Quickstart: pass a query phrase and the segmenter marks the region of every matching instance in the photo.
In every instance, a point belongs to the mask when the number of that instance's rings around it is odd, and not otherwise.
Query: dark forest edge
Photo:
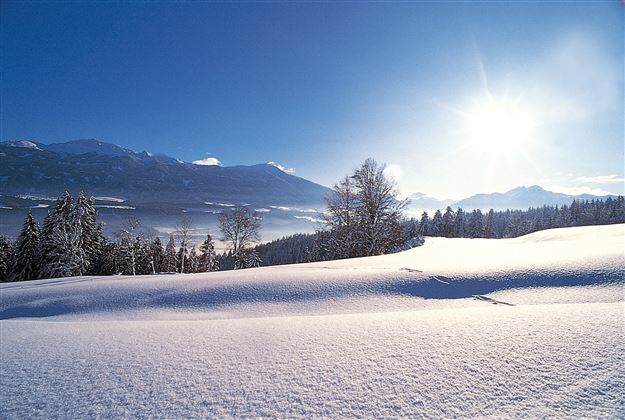
[[[0,236],[0,280],[14,281],[87,275],[144,275],[164,273],[194,273],[330,260],[385,254],[401,251],[423,244],[425,236],[456,238],[511,238],[546,229],[566,227],[625,223],[625,199],[621,196],[604,200],[574,201],[569,205],[549,206],[520,210],[490,211],[483,213],[479,210],[465,211],[448,207],[444,212],[437,210],[432,217],[425,211],[420,218],[405,218],[402,213],[407,203],[396,199],[398,194],[395,183],[384,174],[385,167],[368,158],[357,170],[334,185],[333,192],[327,199],[325,217],[316,233],[292,235],[260,245],[261,216],[247,207],[238,207],[219,215],[221,238],[229,247],[222,255],[216,254],[213,238],[209,234],[198,248],[190,245],[189,239],[192,228],[188,219],[183,218],[164,246],[159,237],[150,237],[140,230],[140,221],[129,217],[124,227],[109,239],[102,234],[102,224],[98,223],[94,200],[81,193],[74,200],[68,191],[56,200],[40,228],[30,211],[15,242]]]

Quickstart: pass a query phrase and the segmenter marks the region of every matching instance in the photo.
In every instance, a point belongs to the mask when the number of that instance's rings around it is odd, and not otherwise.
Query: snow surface
[[[97,201],[113,202],[122,203],[126,201],[125,199],[114,197],[102,196],[100,197],[95,197],[94,200]]]
[[[40,149],[36,143],[29,141],[24,140],[22,141],[18,141],[10,143],[8,144],[13,147],[14,147],[31,149],[40,151],[43,149]]]
[[[93,206],[96,208],[104,208],[115,209],[132,210],[136,210],[136,207],[124,205],[109,205],[97,204]]]
[[[386,256],[207,274],[54,279],[0,285],[0,418],[135,417],[329,417],[625,417],[624,225],[549,230],[505,240],[428,238],[422,247]]]

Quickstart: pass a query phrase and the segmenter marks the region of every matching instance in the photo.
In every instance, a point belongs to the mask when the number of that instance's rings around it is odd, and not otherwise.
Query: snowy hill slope
[[[428,238],[422,247],[388,256],[194,275],[58,279],[0,285],[1,344],[0,417],[131,417],[312,417],[410,417],[543,416],[570,417],[622,416],[625,384],[624,297],[625,275],[624,224],[549,230],[510,240]]]

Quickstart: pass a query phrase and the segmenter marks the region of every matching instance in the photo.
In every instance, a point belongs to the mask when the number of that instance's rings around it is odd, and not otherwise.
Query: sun
[[[478,152],[494,156],[508,155],[524,151],[533,139],[533,132],[536,125],[535,117],[529,108],[525,107],[519,102],[514,102],[507,100],[498,100],[489,95],[487,99],[476,103],[472,109],[464,113],[467,147],[474,148]]]

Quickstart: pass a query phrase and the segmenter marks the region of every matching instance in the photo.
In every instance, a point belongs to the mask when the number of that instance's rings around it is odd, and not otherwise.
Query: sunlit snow
[[[625,276],[624,225],[552,229],[513,239],[460,239],[428,238],[422,247],[386,256],[205,274],[53,279],[0,285],[0,329],[1,337],[0,418],[45,417],[329,417],[622,417],[625,384],[624,295]]]

